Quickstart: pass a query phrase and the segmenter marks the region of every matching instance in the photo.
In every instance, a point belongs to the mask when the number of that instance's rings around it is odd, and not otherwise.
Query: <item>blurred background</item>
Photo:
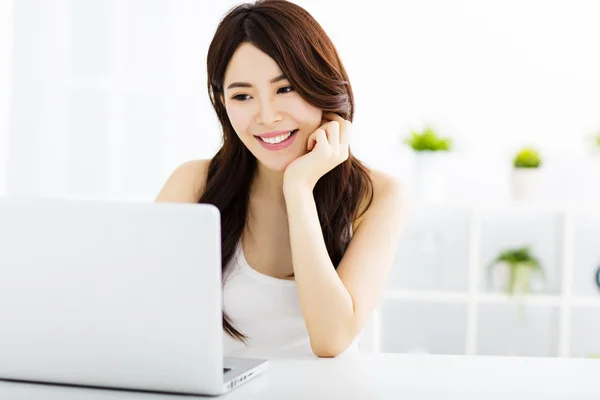
[[[408,189],[412,204],[383,303],[370,323],[364,347],[376,351],[567,357],[592,357],[600,355],[600,101],[599,2],[580,0],[398,0],[351,3],[345,1],[297,0],[320,22],[335,44],[349,74],[356,98],[352,152],[369,166],[399,177]],[[22,196],[139,201],[152,201],[173,169],[186,160],[212,157],[221,144],[220,128],[206,92],[206,51],[220,18],[239,1],[155,0],[0,0],[0,196]]]

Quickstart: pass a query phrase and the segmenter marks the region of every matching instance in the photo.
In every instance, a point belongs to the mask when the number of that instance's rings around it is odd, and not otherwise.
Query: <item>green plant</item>
[[[525,147],[518,152],[515,156],[513,162],[514,168],[538,168],[541,164],[541,158],[539,152],[535,149],[531,147]]]
[[[410,135],[404,139],[404,143],[408,144],[413,150],[418,152],[427,151],[451,151],[452,141],[450,138],[440,138],[434,130],[430,127],[426,127],[423,131],[411,131]]]
[[[595,138],[595,141],[596,147],[600,148],[600,133],[599,131]]]
[[[528,293],[529,289],[529,281],[533,273],[536,273],[543,277],[544,273],[542,266],[537,258],[530,254],[530,248],[527,246],[504,250],[492,261],[490,268],[494,268],[498,263],[505,263],[509,269],[509,280],[507,288],[507,292],[512,295],[516,292]]]

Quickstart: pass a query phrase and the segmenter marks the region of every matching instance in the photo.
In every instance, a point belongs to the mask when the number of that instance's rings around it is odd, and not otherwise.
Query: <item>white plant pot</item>
[[[511,181],[512,195],[513,199],[517,201],[530,201],[537,198],[539,190],[541,177],[541,172],[539,168],[513,168]]]
[[[446,197],[446,168],[447,156],[446,152],[438,151],[424,151],[415,153],[415,166],[414,175],[415,179],[414,183],[416,200],[421,204],[439,204],[444,202]]]
[[[543,276],[540,272],[532,270],[529,266],[516,266],[516,281],[514,290],[514,294],[538,293],[543,291],[545,287],[545,281]],[[510,268],[509,264],[504,262],[494,265],[492,268],[491,280],[493,291],[507,293],[510,291]]]

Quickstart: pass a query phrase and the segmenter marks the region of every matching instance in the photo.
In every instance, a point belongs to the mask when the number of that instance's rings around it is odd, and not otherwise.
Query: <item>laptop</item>
[[[102,201],[13,198],[0,198],[0,379],[123,389],[204,395],[220,395],[253,378],[268,368],[265,360],[223,357],[220,219],[219,209],[207,204],[106,202]]]

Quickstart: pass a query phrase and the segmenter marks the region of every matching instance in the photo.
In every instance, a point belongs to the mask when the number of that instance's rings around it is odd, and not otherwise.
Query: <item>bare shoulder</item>
[[[401,218],[407,208],[407,198],[403,184],[398,178],[383,172],[369,168],[369,173],[373,186],[373,191],[366,193],[359,205],[359,211],[357,214],[358,218],[353,222],[353,230],[356,230],[365,216],[377,213],[383,213],[387,215],[391,218]]]
[[[201,160],[194,160],[188,161],[178,166],[171,174],[160,191],[155,201],[158,202],[185,202],[194,203],[199,200],[203,192],[209,165],[211,160],[209,159],[203,159]]]

